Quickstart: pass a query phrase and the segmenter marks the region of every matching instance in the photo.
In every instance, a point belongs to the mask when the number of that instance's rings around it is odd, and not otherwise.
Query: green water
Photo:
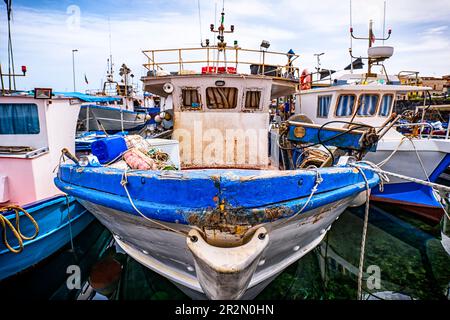
[[[366,279],[370,274],[365,274],[362,288],[366,297],[385,299],[388,297],[379,292],[401,293],[401,297],[405,299],[447,299],[450,280],[450,258],[441,245],[439,225],[432,226],[408,215],[400,213],[392,214],[371,206],[365,254],[365,271],[371,264],[380,268],[379,287],[368,288]],[[313,299],[317,300],[336,299],[357,299],[357,283],[361,237],[363,225],[363,207],[345,211],[334,224],[324,241],[318,247],[290,266],[259,294],[256,299]],[[124,269],[118,290],[110,299],[131,300],[140,300],[189,299],[169,281],[144,267],[132,259],[124,255]]]
[[[364,271],[369,266],[376,266],[379,270],[379,287],[369,288],[366,281],[370,274],[365,274],[362,288],[366,297],[390,298],[382,292],[399,293],[403,299],[417,299],[436,300],[449,298],[450,268],[450,257],[441,246],[439,225],[431,225],[400,211],[396,212],[390,209],[389,213],[375,206],[371,206],[365,254]],[[82,291],[89,299],[107,299],[93,291],[89,294],[88,276],[93,264],[106,255],[112,255],[122,263],[123,267],[119,283],[114,293],[107,298],[114,300],[181,300],[189,298],[172,283],[158,274],[149,270],[125,254],[116,251],[112,243],[110,233],[96,221],[74,240],[75,253],[68,246],[31,270],[0,283],[0,297],[8,299],[43,299],[72,300],[77,298]],[[334,224],[321,244],[298,261],[290,266],[263,290],[256,298],[280,300],[303,299],[325,300],[336,299],[357,299],[357,282],[364,209],[363,207],[345,211]],[[82,273],[82,290],[69,290],[66,285],[67,274],[65,269],[72,264],[80,265]]]

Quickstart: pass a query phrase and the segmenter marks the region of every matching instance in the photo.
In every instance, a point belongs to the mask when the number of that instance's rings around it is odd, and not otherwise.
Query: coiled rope
[[[10,205],[2,208],[0,208],[0,223],[2,227],[2,239],[5,246],[13,253],[19,253],[23,251],[23,240],[32,240],[38,235],[39,231],[39,227],[36,221],[26,210],[19,206],[14,205]],[[24,235],[23,234],[20,228],[20,213],[23,213],[31,222],[35,226],[35,231],[33,235],[29,237]],[[7,230],[7,226],[12,232],[15,238],[17,239],[19,248],[17,249],[13,248],[8,241],[6,232]],[[4,213],[14,211],[15,215],[15,227],[4,215]]]

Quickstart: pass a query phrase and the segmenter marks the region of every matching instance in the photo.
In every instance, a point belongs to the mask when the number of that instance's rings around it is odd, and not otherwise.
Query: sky
[[[236,40],[242,48],[258,49],[262,39],[270,41],[270,50],[284,52],[293,49],[299,56],[297,67],[313,70],[316,65],[315,53],[325,53],[321,58],[322,67],[337,70],[343,69],[350,61],[348,50],[350,43],[349,29],[350,21],[350,0],[224,0],[104,0],[56,1],[44,0],[12,0],[12,15],[11,28],[16,72],[20,72],[20,65],[26,65],[28,70],[27,77],[17,78],[18,89],[31,89],[35,87],[49,87],[57,91],[73,91],[72,50],[76,48],[75,59],[76,90],[81,91],[99,89],[106,76],[107,60],[111,51],[115,63],[116,77],[121,64],[126,63],[132,70],[136,85],[147,70],[141,65],[147,62],[141,50],[199,46],[200,39],[213,38],[209,30],[209,24],[217,20],[223,5],[225,9],[225,26],[235,25],[235,32],[227,37],[228,44]],[[369,19],[373,19],[375,36],[383,37],[383,9],[386,2],[385,30],[392,29],[392,36],[384,44],[394,46],[394,56],[385,63],[388,73],[395,74],[403,70],[419,71],[421,76],[439,76],[450,74],[450,0],[444,0],[417,0],[351,0],[351,18],[355,35],[367,36]],[[7,67],[7,17],[5,2],[0,0],[0,62],[5,73]],[[353,51],[355,56],[365,56],[367,52],[367,41],[353,41]],[[382,41],[376,41],[374,45],[382,45]],[[85,74],[89,84],[85,83]]]

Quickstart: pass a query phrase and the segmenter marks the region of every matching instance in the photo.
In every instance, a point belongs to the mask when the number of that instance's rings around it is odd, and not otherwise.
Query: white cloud
[[[69,17],[65,11],[57,11],[17,7],[14,12],[13,33],[16,67],[26,63],[30,75],[17,81],[26,89],[38,86],[49,86],[59,90],[72,90],[72,49],[76,48],[77,90],[100,87],[101,79],[105,77],[106,60],[109,55],[109,30],[108,17],[85,12],[81,7],[80,26],[78,31],[71,30],[67,23]],[[313,54],[317,52],[327,52],[322,58],[322,66],[340,70],[349,63],[348,49],[349,45],[349,1],[337,0],[308,1],[290,0],[268,1],[246,0],[227,0],[225,4],[226,13],[225,20],[226,25],[235,24],[235,34],[228,36],[228,41],[238,40],[241,47],[258,49],[262,39],[269,40],[273,50],[285,52],[291,48],[301,55],[301,67],[313,68],[316,62]],[[450,1],[428,0],[426,6],[419,0],[387,0],[386,26],[394,28],[392,38],[386,44],[395,45],[395,55],[386,64],[390,73],[406,69],[418,70],[423,74],[448,74],[450,70],[450,61],[447,56],[450,48],[449,24],[450,18]],[[148,1],[149,10],[136,12],[130,7],[111,17],[112,50],[117,67],[124,62],[130,66],[137,78],[146,72],[142,65],[146,60],[140,50],[197,46],[200,41],[197,1],[180,0],[179,7],[176,2],[167,11],[158,11],[155,2]],[[353,0],[353,25],[357,34],[365,36],[369,19],[375,19],[375,35],[381,35],[383,14],[383,0]],[[212,38],[209,32],[209,24],[214,22],[214,1],[201,0],[202,26],[202,36]],[[0,42],[6,44],[5,15],[0,16]],[[354,52],[358,55],[366,55],[366,42],[354,42]],[[0,51],[0,62],[6,63],[6,49]],[[90,81],[89,87],[84,84],[84,72]],[[188,14],[182,8],[186,6],[193,8]],[[221,9],[222,1],[217,1],[218,13]]]

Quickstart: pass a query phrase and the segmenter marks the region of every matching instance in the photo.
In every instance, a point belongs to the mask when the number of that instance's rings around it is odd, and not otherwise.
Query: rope
[[[66,193],[65,195],[66,199],[67,211],[67,215],[69,219],[69,230],[72,253],[73,252],[75,253],[74,245],[73,240],[72,226],[71,225],[72,220],[70,214],[70,206],[69,197]]]
[[[23,249],[23,240],[32,240],[38,235],[39,231],[39,227],[36,221],[26,210],[19,206],[14,205],[10,205],[0,209],[0,222],[2,226],[2,235],[3,241],[5,245],[11,252],[16,253],[20,253]],[[35,231],[33,235],[29,237],[24,235],[21,231],[20,226],[20,212],[22,212],[31,222],[35,226]],[[19,249],[15,249],[11,246],[7,240],[6,230],[6,226],[8,226],[12,232],[14,236],[18,241]],[[12,224],[3,214],[4,212],[14,211],[15,215],[15,220],[16,224],[15,228]]]
[[[364,261],[365,249],[366,240],[368,224],[369,210],[370,198],[369,194],[370,188],[367,178],[364,172],[361,168],[357,167],[358,171],[360,172],[364,179],[366,187],[366,195],[365,212],[363,228],[361,244],[360,249],[359,270],[358,275],[358,281],[357,300],[362,300],[362,281]]]
[[[408,138],[405,135],[401,140],[400,142],[390,155],[385,159],[377,164],[377,166],[381,168],[385,164],[395,155],[400,148],[400,147],[404,141],[404,140]]]
[[[20,253],[23,249],[23,241],[19,234],[10,221],[0,214],[0,223],[2,226],[2,237],[4,245],[13,253]],[[18,241],[19,247],[19,249],[14,249],[9,243],[7,239],[6,232],[6,226],[8,226],[12,232],[14,236]]]
[[[380,169],[374,164],[362,166],[359,163],[367,164],[371,162],[365,161],[361,161],[357,163],[350,163],[349,165],[354,167],[357,168],[368,169],[366,170],[372,171],[381,175],[385,176],[389,175],[404,180],[431,187],[438,190],[442,190],[448,193],[450,193],[450,187],[445,186],[415,178],[410,177],[395,173]]]
[[[390,180],[386,177],[389,175],[408,181],[423,185],[428,186],[439,191],[444,191],[442,192],[450,193],[450,187],[449,187],[431,182],[427,175],[427,181],[398,174],[383,170],[378,167],[375,164],[368,161],[359,161],[358,163],[350,164],[349,165],[354,167],[358,169],[362,168],[367,170],[372,171],[380,175],[381,181],[385,180],[386,182]],[[441,202],[442,201],[438,201],[439,205],[443,210],[448,219],[450,219],[450,215]],[[366,164],[366,166],[360,166],[359,163]],[[380,185],[380,191],[383,191],[381,187],[381,182]],[[421,157],[417,154],[419,158]]]
[[[183,235],[181,236],[186,236],[189,235],[185,232],[180,231],[172,228],[164,224],[150,218],[149,218],[142,213],[135,205],[129,192],[126,185],[128,184],[127,173],[128,170],[124,170],[120,184],[121,184],[124,189],[126,193],[130,203],[136,212],[145,219],[169,231],[171,231]]]
[[[316,173],[316,175],[315,184],[311,190],[311,192],[307,200],[300,210],[299,209],[296,213],[285,219],[283,221],[281,224],[285,223],[289,221],[297,216],[307,207],[316,191],[318,190],[318,186],[323,182],[323,178],[322,178],[318,169],[314,167],[306,168],[308,169],[314,169]]]

